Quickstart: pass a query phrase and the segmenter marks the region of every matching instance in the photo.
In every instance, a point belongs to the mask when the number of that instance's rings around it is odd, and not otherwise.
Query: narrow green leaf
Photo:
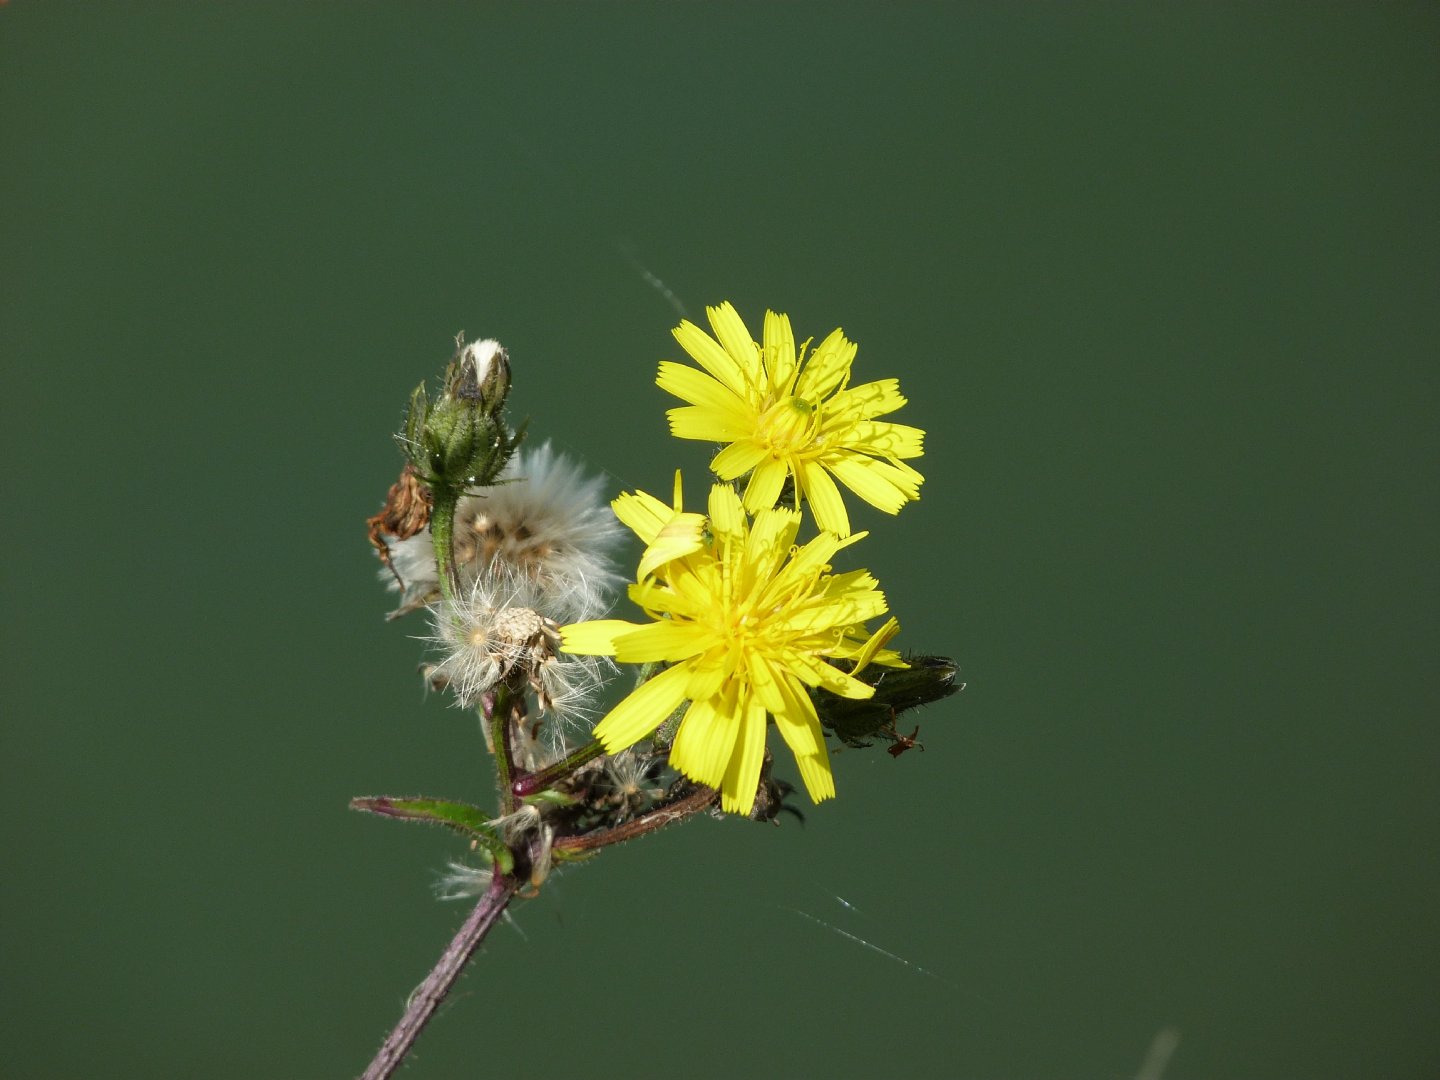
[[[394,797],[380,796],[355,798],[349,803],[352,809],[401,820],[440,825],[457,831],[471,839],[475,847],[504,874],[512,873],[514,866],[513,855],[489,822],[488,816],[481,808],[468,804],[446,800],[421,797]]]

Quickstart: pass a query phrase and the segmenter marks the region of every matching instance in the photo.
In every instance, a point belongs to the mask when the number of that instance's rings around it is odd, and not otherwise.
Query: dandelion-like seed
[[[597,786],[617,823],[627,820],[637,814],[647,805],[664,794],[664,788],[656,784],[656,777],[662,769],[664,759],[638,753],[632,747],[604,759]]]
[[[586,475],[577,463],[557,453],[547,443],[512,460],[496,487],[462,498],[457,509],[454,549],[457,565],[477,568],[497,564],[512,568],[540,585],[545,613],[561,623],[592,618],[608,609],[618,577],[610,558],[624,533],[602,495],[602,479]]]
[[[542,717],[554,717],[559,724],[548,729],[554,745],[563,743],[562,727],[577,725],[591,714],[589,703],[604,681],[604,664],[595,657],[563,656],[558,653],[560,638],[557,623],[540,610],[548,596],[544,586],[524,574],[496,565],[484,576],[477,578],[458,603],[437,605],[432,611],[432,641],[443,653],[441,660],[426,670],[432,685],[448,687],[462,706],[473,706],[502,682],[519,672],[534,695]]]
[[[461,899],[472,899],[483,894],[490,885],[494,874],[493,868],[488,866],[480,867],[452,860],[448,864],[446,871],[440,874],[435,884],[435,892],[438,899],[446,901]]]
[[[857,348],[837,327],[807,358],[808,340],[797,349],[789,317],[767,310],[762,344],[757,344],[731,303],[706,308],[714,337],[686,319],[673,332],[676,340],[704,371],[666,360],[660,364],[657,385],[690,404],[667,411],[672,432],[676,437],[729,444],[711,460],[711,471],[727,482],[749,474],[743,504],[752,514],[776,505],[788,477],[794,481],[797,507],[802,499],[810,504],[820,528],[844,537],[850,533],[849,515],[835,483],[836,479],[865,501],[891,515],[918,496],[923,476],[902,460],[922,456],[924,432],[918,428],[874,419],[906,404],[895,378],[850,387],[849,379]]]
[[[886,613],[886,600],[868,571],[830,574],[830,558],[864,533],[846,539],[824,532],[798,549],[792,547],[801,521],[798,511],[770,507],[748,520],[738,496],[728,484],[712,487],[708,517],[682,512],[678,476],[674,508],[644,493],[621,496],[614,504],[617,516],[648,544],[629,596],[656,621],[646,625],[606,619],[561,628],[566,653],[613,656],[622,663],[667,662],[672,665],[639,687],[597,724],[595,734],[613,754],[652,734],[683,702],[689,701],[670,750],[669,763],[693,781],[721,790],[724,810],[748,814],[755,802],[765,747],[767,717],[772,717],[796,758],[807,792],[816,803],[836,794],[820,722],[806,687],[818,687],[845,698],[870,698],[875,689],[853,675],[870,660],[904,666],[896,654],[880,649],[897,628],[893,618],[867,639],[863,621]],[[852,671],[843,671],[829,660],[852,661]]]
[[[453,540],[454,561],[461,590],[468,589],[493,567],[522,575],[539,586],[539,610],[560,623],[595,618],[607,611],[620,576],[613,569],[612,554],[624,533],[602,495],[602,478],[587,475],[580,466],[545,443],[532,451],[521,450],[511,459],[493,487],[463,495],[456,506]],[[441,592],[430,532],[421,531],[404,538],[383,535],[390,567],[384,573],[403,594],[396,616],[433,602]]]

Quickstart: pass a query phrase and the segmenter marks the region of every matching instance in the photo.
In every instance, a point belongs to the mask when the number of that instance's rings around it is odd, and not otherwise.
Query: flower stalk
[[[511,777],[515,771],[515,767],[511,734],[514,726],[515,694],[508,680],[499,684],[492,695],[487,695],[484,702],[485,721],[489,724],[489,737],[495,762],[497,787],[500,803],[501,816],[512,814],[515,808],[515,800],[511,787]],[[523,710],[523,695],[519,701],[519,707]]]
[[[510,786],[513,796],[518,799],[526,798],[551,787],[559,781],[569,776],[582,766],[605,754],[604,743],[594,740],[560,760],[533,773],[514,779]]]
[[[662,804],[634,819],[611,828],[585,834],[558,838],[553,845],[556,850],[574,853],[592,851],[636,838],[668,825],[676,823],[714,806],[720,794],[714,789],[702,786],[696,786],[683,796]]]
[[[505,911],[520,885],[517,879],[508,875],[494,874],[489,886],[444,951],[431,971],[408,999],[405,1012],[362,1075],[360,1080],[386,1080],[393,1076],[491,929]]]

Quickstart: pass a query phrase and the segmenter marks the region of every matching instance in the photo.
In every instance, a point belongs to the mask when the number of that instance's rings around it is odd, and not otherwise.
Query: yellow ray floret
[[[882,648],[897,630],[893,618],[871,636],[863,622],[886,613],[886,601],[873,576],[862,570],[839,575],[830,573],[829,559],[850,541],[825,532],[797,549],[798,511],[767,507],[749,516],[732,486],[713,486],[706,515],[683,513],[677,477],[676,501],[671,507],[643,493],[621,495],[615,511],[648,545],[630,595],[652,621],[603,620],[574,624],[561,629],[565,652],[612,656],[622,663],[664,663],[670,665],[635,690],[595,727],[595,734],[612,754],[650,735],[683,704],[686,708],[670,751],[670,763],[692,780],[720,790],[725,811],[748,814],[755,802],[764,754],[767,723],[772,718],[796,758],[807,792],[817,802],[835,795],[834,782],[820,724],[808,688],[818,687],[848,698],[869,698],[875,690],[853,675],[867,662],[899,663],[898,655]],[[740,379],[742,371],[715,342],[703,361],[718,379]],[[829,661],[849,661],[844,669]]]
[[[917,497],[924,477],[903,460],[923,456],[923,430],[876,419],[906,404],[895,378],[852,386],[848,385],[857,347],[837,328],[806,356],[809,341],[797,348],[788,315],[766,312],[762,343],[756,343],[732,304],[706,309],[713,335],[686,320],[672,332],[680,345],[701,370],[668,360],[660,363],[657,385],[689,404],[668,411],[671,431],[676,437],[728,444],[715,455],[710,468],[724,481],[749,475],[742,502],[751,515],[775,505],[788,479],[794,483],[798,498],[809,503],[820,528],[844,537],[850,531],[849,518],[836,481],[873,506],[892,514]]]

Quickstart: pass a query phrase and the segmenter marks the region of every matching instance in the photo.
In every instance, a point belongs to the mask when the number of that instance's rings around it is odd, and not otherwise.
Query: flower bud
[[[962,689],[964,684],[956,685],[954,681],[957,669],[953,659],[937,656],[906,656],[907,668],[873,666],[865,668],[855,677],[876,687],[874,695],[866,699],[847,699],[822,690],[811,691],[821,724],[848,746],[867,747],[870,739],[879,738],[892,742],[897,742],[896,718],[906,710],[940,700]]]
[[[445,374],[444,390],[437,400],[431,403],[422,384],[412,393],[403,432],[398,439],[421,478],[433,488],[447,489],[455,495],[467,488],[490,486],[499,475],[520,441],[506,426],[502,416],[510,386],[510,368],[507,353],[497,341],[488,339],[460,345]]]
[[[508,354],[498,341],[487,339],[461,346],[446,372],[445,396],[463,401],[493,417],[498,416],[504,406],[510,387],[510,369]]]

